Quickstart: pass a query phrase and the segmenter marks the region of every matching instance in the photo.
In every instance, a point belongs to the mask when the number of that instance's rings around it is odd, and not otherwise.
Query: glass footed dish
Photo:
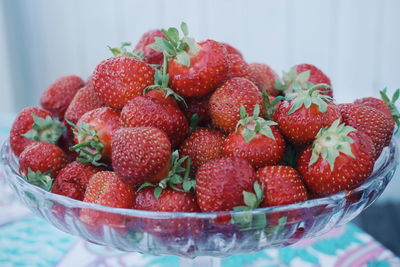
[[[313,199],[301,203],[277,207],[260,208],[249,212],[243,211],[204,213],[156,212],[129,209],[113,208],[79,201],[51,193],[30,184],[18,174],[18,160],[12,153],[8,142],[4,143],[1,149],[1,155],[6,179],[20,199],[31,211],[64,232],[81,237],[93,243],[112,247],[123,251],[138,252],[156,255],[175,255],[190,258],[201,256],[226,257],[234,254],[253,253],[268,248],[287,246],[297,242],[302,239],[307,239],[321,235],[336,227],[347,223],[358,215],[379,197],[393,176],[398,162],[398,144],[392,139],[390,146],[386,147],[377,161],[372,175],[359,187],[351,191],[343,191],[325,198]],[[245,225],[238,225],[230,223],[231,216],[242,216],[249,219],[249,223]],[[260,224],[254,218],[263,219],[264,224]]]

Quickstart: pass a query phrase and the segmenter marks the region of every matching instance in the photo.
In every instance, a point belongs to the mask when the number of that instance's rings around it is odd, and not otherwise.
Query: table
[[[77,267],[84,266],[88,267],[107,266],[155,266],[159,267],[170,266],[185,266],[186,261],[174,256],[154,256],[137,253],[126,253],[110,248],[98,246],[87,242],[79,238],[63,233],[33,214],[22,205],[4,182],[2,170],[0,173],[0,266],[40,266]],[[222,266],[236,267],[243,266],[263,267],[294,266],[353,267],[360,266],[375,267],[400,266],[400,259],[365,232],[350,222],[345,226],[334,229],[330,232],[318,238],[302,241],[292,246],[278,249],[269,249],[252,254],[231,256],[220,260],[218,264]],[[0,143],[7,137],[13,116],[0,113]]]

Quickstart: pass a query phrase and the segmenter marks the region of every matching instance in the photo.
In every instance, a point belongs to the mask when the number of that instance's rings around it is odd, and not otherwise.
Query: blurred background
[[[400,0],[305,0],[301,1],[291,0],[272,1],[260,0],[191,0],[149,0],[143,1],[71,0],[67,1],[49,0],[0,0],[0,114],[14,114],[24,107],[38,103],[41,92],[59,76],[76,74],[86,79],[100,61],[111,56],[106,46],[117,46],[124,41],[136,42],[146,30],[179,25],[182,20],[188,23],[191,36],[199,40],[209,38],[230,43],[243,52],[247,61],[267,63],[279,73],[298,63],[311,63],[319,67],[331,78],[336,99],[340,102],[349,102],[364,96],[378,96],[378,91],[387,86],[390,93],[400,86]],[[391,224],[400,225],[400,213],[399,203],[400,175],[396,175],[379,202],[399,214]],[[383,218],[371,208],[363,215],[372,217]],[[364,228],[368,228],[372,221],[364,220]]]

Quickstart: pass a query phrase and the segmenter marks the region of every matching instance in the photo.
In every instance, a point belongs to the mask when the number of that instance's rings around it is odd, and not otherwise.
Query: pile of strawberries
[[[400,93],[398,89],[391,100],[384,89],[381,93],[383,100],[367,97],[348,104],[335,104],[330,79],[318,68],[309,64],[297,64],[280,78],[268,65],[260,63],[248,64],[238,50],[227,44],[211,40],[198,42],[189,36],[186,24],[181,23],[182,37],[176,28],[150,31],[144,34],[133,51],[129,51],[130,43],[123,43],[120,48],[110,48],[114,56],[101,62],[86,82],[74,75],[59,78],[41,95],[41,107],[29,107],[20,112],[13,125],[10,136],[11,148],[19,159],[20,173],[31,183],[57,194],[83,201],[119,208],[174,212],[207,212],[255,209],[259,207],[287,205],[356,188],[368,178],[380,153],[390,142],[395,124],[400,116],[394,104]],[[90,221],[90,214],[82,213],[83,220]]]

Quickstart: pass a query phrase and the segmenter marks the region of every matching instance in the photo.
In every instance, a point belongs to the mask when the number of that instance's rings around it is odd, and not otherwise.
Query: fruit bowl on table
[[[81,237],[91,242],[119,249],[125,251],[132,251],[157,255],[175,255],[192,258],[199,256],[211,256],[222,257],[240,253],[252,253],[267,248],[288,246],[301,240],[319,236],[338,226],[345,224],[354,218],[378,198],[392,178],[398,162],[398,145],[393,138],[390,145],[386,147],[375,164],[373,173],[363,184],[351,191],[343,191],[327,197],[309,200],[304,202],[276,207],[261,208],[250,211],[215,212],[207,213],[157,212],[131,209],[113,208],[76,200],[49,192],[27,182],[18,172],[18,160],[12,152],[8,141],[4,143],[1,149],[1,158],[3,162],[6,179],[20,199],[30,210],[64,232]],[[251,219],[263,217],[266,224],[249,223],[240,225],[231,223],[231,217],[240,216]],[[95,222],[90,223],[82,219],[82,212],[88,212],[96,218]]]

